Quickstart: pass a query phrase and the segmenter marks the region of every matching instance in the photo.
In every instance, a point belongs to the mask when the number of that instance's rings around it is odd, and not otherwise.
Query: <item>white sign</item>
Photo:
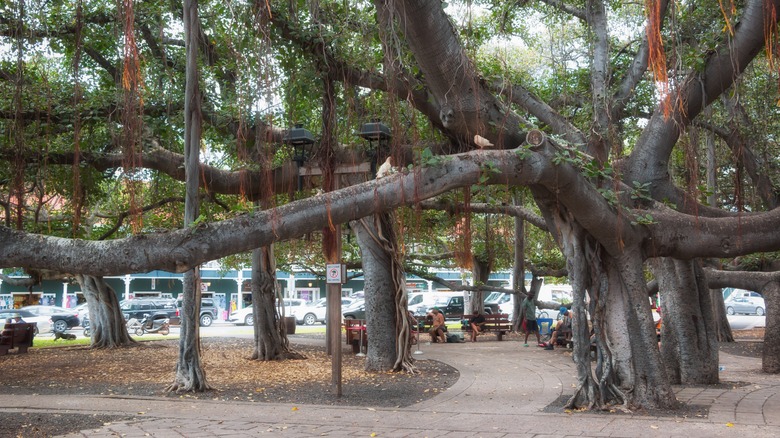
[[[326,264],[326,283],[331,284],[342,284],[342,273],[341,264]]]

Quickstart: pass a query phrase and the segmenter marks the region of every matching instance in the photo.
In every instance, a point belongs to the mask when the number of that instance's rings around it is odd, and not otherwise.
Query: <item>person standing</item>
[[[521,325],[525,334],[524,347],[528,347],[528,337],[531,332],[535,333],[538,346],[544,346],[541,342],[536,319],[536,306],[534,300],[534,294],[532,290],[523,301],[521,305],[520,312],[522,316]]]

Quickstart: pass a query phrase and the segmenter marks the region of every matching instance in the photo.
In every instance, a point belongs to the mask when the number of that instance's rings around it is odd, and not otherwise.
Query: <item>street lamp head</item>
[[[293,146],[293,161],[297,162],[300,166],[306,159],[307,151],[307,147],[311,145],[315,142],[314,138],[311,132],[304,128],[302,124],[295,124],[294,128],[289,128],[283,138],[283,142]]]
[[[366,150],[371,166],[371,174],[376,175],[376,165],[377,149],[382,147],[393,137],[389,128],[378,120],[380,119],[374,119],[370,122],[362,125],[357,135],[369,142],[368,149]],[[379,144],[374,145],[375,140]]]
[[[372,122],[363,124],[358,133],[360,137],[369,141],[376,141],[389,140],[392,136],[390,129],[384,124],[377,119],[373,119]]]

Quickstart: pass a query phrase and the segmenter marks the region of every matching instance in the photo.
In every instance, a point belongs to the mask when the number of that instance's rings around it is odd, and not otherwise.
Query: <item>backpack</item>
[[[463,334],[459,333],[449,333],[446,335],[447,343],[461,343],[465,342],[465,340]]]

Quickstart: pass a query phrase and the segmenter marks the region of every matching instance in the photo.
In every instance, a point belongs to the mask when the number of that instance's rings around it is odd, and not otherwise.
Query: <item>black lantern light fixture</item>
[[[296,162],[298,170],[298,191],[302,191],[303,179],[300,173],[304,162],[307,160],[309,152],[308,149],[315,141],[311,132],[304,128],[302,124],[296,123],[294,127],[288,129],[283,138],[283,142],[292,146],[293,148],[293,161]]]
[[[373,156],[376,156],[377,149],[374,145],[374,142],[377,142],[377,146],[381,147],[389,141],[394,136],[390,133],[390,129],[378,119],[373,119],[370,123],[365,123],[360,128],[360,132],[357,133],[363,139],[368,140],[368,153]]]
[[[369,145],[367,152],[371,165],[372,174],[376,173],[376,160],[378,148],[385,146],[392,137],[392,135],[389,127],[384,124],[378,119],[372,119],[372,121],[361,126],[358,136],[368,141]]]
[[[306,161],[308,152],[308,146],[312,145],[315,141],[311,132],[304,128],[302,124],[298,123],[293,128],[289,128],[283,138],[283,142],[292,146],[293,148],[293,160],[297,163],[299,168]]]

